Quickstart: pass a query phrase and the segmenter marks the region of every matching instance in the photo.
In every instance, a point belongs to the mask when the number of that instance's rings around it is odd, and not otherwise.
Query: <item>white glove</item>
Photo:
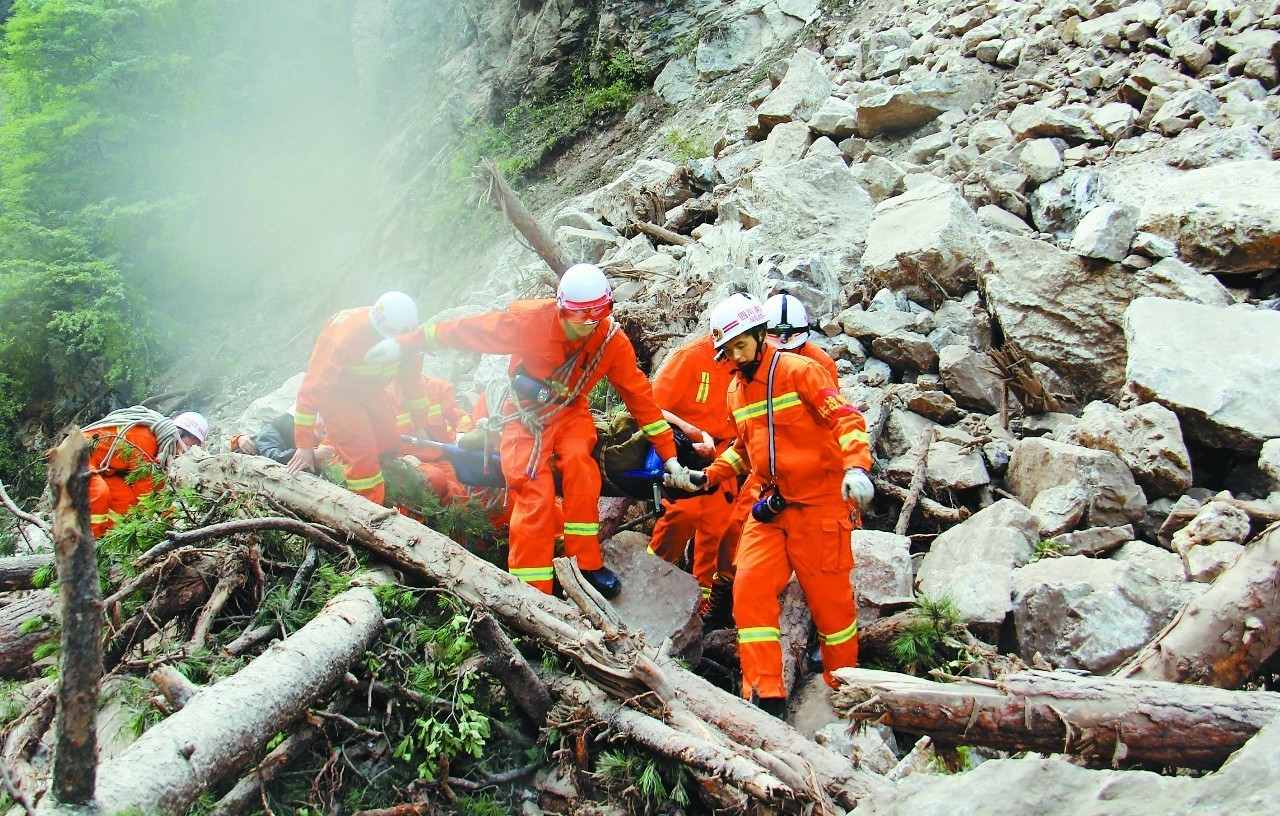
[[[702,488],[693,482],[693,473],[701,474],[701,472],[690,470],[681,464],[674,457],[665,460],[664,465],[665,474],[663,479],[664,485],[688,492],[696,492]]]
[[[847,501],[856,503],[860,510],[865,510],[873,500],[875,491],[874,486],[866,471],[860,468],[849,468],[845,473],[841,488],[842,497]]]
[[[374,345],[365,355],[364,362],[370,365],[385,365],[399,360],[402,355],[401,347],[397,339],[393,337],[383,339]]]

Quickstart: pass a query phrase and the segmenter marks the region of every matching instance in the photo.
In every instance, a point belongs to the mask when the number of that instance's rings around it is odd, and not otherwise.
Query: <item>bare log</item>
[[[799,678],[804,667],[804,657],[809,644],[809,637],[812,618],[802,590],[797,579],[793,575],[780,597],[781,611],[779,620],[780,642],[783,659],[783,680],[785,688],[793,691],[797,688]]]
[[[1219,575],[1209,589],[1185,605],[1166,628],[1136,655],[1112,674],[1117,677],[1208,685],[1234,689],[1251,677],[1280,645],[1280,524],[1274,524],[1252,541],[1236,561]]]
[[[488,178],[486,197],[493,201],[532,248],[560,278],[570,265],[555,240],[545,231],[528,210],[518,196],[510,187],[494,163],[486,158],[480,165],[481,172]]]
[[[170,540],[156,545],[138,557],[137,563],[144,563],[173,550],[186,545],[243,532],[256,532],[275,530],[292,533],[328,550],[340,554],[344,552],[342,545],[324,532],[305,522],[290,518],[263,517],[265,518],[240,519],[181,532],[171,531],[167,535]]]
[[[325,732],[316,725],[306,724],[293,733],[266,755],[256,767],[237,782],[228,793],[218,800],[210,811],[208,816],[238,816],[243,813],[256,811],[260,807],[262,787],[270,782],[287,766],[310,750]],[[348,704],[351,696],[340,691],[335,700],[326,710],[329,714],[340,714]]]
[[[946,525],[958,524],[968,518],[970,514],[966,507],[952,508],[935,501],[927,497],[921,496],[918,503],[918,508],[935,523]],[[877,493],[897,500],[905,504],[909,496],[908,490],[882,478],[875,478],[874,482]]]
[[[860,669],[840,669],[834,674],[841,685],[834,696],[835,709],[848,719],[871,719],[909,733],[927,735],[938,741],[1014,751],[1024,750],[1075,755],[1094,765],[1112,767],[1143,763],[1207,769],[1216,768],[1280,712],[1280,694],[1265,692],[1238,692],[1205,687],[1033,671],[1008,674],[994,681],[939,683],[907,675]]]
[[[11,513],[19,519],[34,525],[43,531],[46,535],[52,535],[52,528],[46,521],[34,515],[24,512],[12,499],[8,494],[2,482],[0,482],[0,503]]]
[[[482,614],[475,619],[472,630],[485,657],[486,669],[501,681],[518,707],[535,726],[542,727],[551,708],[552,702],[549,692],[507,635],[490,615]]]
[[[154,670],[148,677],[169,703],[174,711],[180,710],[201,691],[200,687],[189,680],[176,669],[169,665],[162,665]]]
[[[33,581],[36,574],[54,563],[55,557],[52,553],[35,554],[14,556],[0,559],[0,592],[30,589],[34,586]]]
[[[642,694],[647,687],[635,668],[639,655],[657,652],[635,645],[619,649],[619,642],[635,644],[637,638],[625,633],[612,641],[571,604],[540,592],[463,549],[456,542],[397,513],[371,503],[336,486],[307,475],[285,476],[283,466],[259,457],[208,454],[197,449],[171,467],[171,478],[177,483],[219,490],[239,485],[264,493],[298,514],[333,528],[338,534],[357,541],[389,563],[430,580],[471,605],[488,612],[520,632],[542,640],[606,686],[629,689],[631,695]],[[879,788],[879,778],[852,768],[848,760],[800,735],[795,730],[735,696],[713,686],[680,666],[672,657],[656,656],[680,701],[705,729],[723,734],[727,740],[792,757],[796,763],[807,767],[818,787],[843,807],[851,808],[859,798]]]
[[[203,691],[182,710],[150,729],[131,746],[100,768],[97,804],[101,813],[183,814],[204,788],[243,766],[269,739],[302,714],[308,705],[337,685],[353,661],[361,657],[382,628],[382,615],[371,590],[358,586],[335,597],[321,613],[299,631],[231,677]]]
[[[900,514],[894,529],[896,535],[905,535],[910,524],[911,516],[922,495],[926,481],[928,453],[935,434],[935,429],[931,426],[924,431],[913,455],[917,457],[907,495],[903,502]]]
[[[48,624],[56,615],[56,594],[51,590],[42,590],[29,593],[0,608],[0,677],[9,678],[29,676],[33,670],[32,659],[35,648],[53,637],[58,630]],[[26,621],[38,619],[45,621],[43,625],[33,626]]]
[[[53,536],[59,577],[59,606],[62,628],[56,737],[51,793],[58,802],[75,805],[88,805],[94,798],[97,747],[96,722],[103,665],[102,633],[103,623],[100,580],[98,575],[95,543],[90,528],[86,439],[77,426],[71,425],[63,442],[51,453],[48,479],[53,498]]]
[[[640,231],[664,243],[681,246],[687,246],[697,242],[686,236],[670,230],[644,221],[636,220],[631,223]]]

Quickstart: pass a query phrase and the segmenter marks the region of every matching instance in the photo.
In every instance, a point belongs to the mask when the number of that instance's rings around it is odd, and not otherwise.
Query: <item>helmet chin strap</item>
[[[742,364],[738,366],[739,371],[748,379],[753,379],[760,365],[763,356],[767,333],[763,328],[755,329],[751,332],[757,343],[756,352],[752,361]]]

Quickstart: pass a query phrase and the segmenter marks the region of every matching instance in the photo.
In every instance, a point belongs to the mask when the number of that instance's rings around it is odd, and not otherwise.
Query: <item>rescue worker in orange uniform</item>
[[[381,364],[366,364],[364,356],[378,341],[411,330],[418,322],[417,308],[412,299],[402,292],[389,292],[378,298],[373,307],[359,307],[338,312],[325,324],[316,342],[297,398],[294,421],[295,451],[288,464],[289,473],[316,469],[316,450],[318,443],[315,428],[317,414],[324,416],[329,441],[344,465],[346,484],[349,489],[380,505],[385,499],[385,485],[378,457],[398,452],[401,442],[396,423],[396,410],[386,386],[394,382],[416,428],[426,427],[428,401],[416,354]]]
[[[545,592],[553,592],[555,537],[563,533],[565,556],[576,556],[585,578],[607,599],[621,592],[621,579],[603,565],[598,537],[601,476],[592,452],[597,433],[585,398],[600,378],[608,378],[663,459],[666,472],[688,478],[686,469],[677,462],[673,433],[653,399],[649,382],[639,368],[631,342],[612,317],[612,291],[602,271],[590,263],[571,266],[558,283],[557,298],[512,302],[505,311],[425,325],[395,345],[383,343],[369,355],[370,360],[388,359],[403,347],[432,351],[443,348],[494,354],[510,354],[511,394],[498,415],[488,417],[489,427],[501,427],[500,454],[511,506],[509,572]],[[563,479],[563,523],[558,530],[553,465]]]
[[[801,356],[780,351],[766,342],[766,319],[760,301],[739,292],[715,307],[710,314],[711,336],[737,368],[727,397],[738,438],[704,473],[711,486],[749,472],[763,485],[739,541],[733,612],[738,629],[743,695],[779,717],[785,713],[787,690],[783,684],[778,599],[794,571],[799,580],[819,634],[826,682],[833,685],[832,671],[857,664],[857,615],[850,579],[853,562],[850,534],[857,516],[850,504],[865,507],[875,495],[868,473],[872,463],[865,423],[821,366]],[[670,484],[686,490],[699,480],[699,473],[671,475]]]
[[[163,483],[164,472],[175,454],[203,444],[209,429],[208,421],[198,412],[183,412],[172,420],[141,405],[112,412],[102,419],[85,427],[83,432],[90,445],[88,464],[91,533],[98,539],[113,527],[129,509]]]
[[[427,411],[426,440],[452,444],[458,435],[464,434],[473,428],[472,418],[457,404],[454,384],[444,379],[423,375],[423,382],[429,402]],[[412,457],[418,461],[417,469],[427,481],[433,492],[445,503],[468,497],[466,489],[459,481],[452,465],[446,455],[438,449],[427,446],[417,446],[407,442],[402,444],[401,453]],[[402,436],[414,436],[411,414],[397,403],[397,426]]]
[[[653,393],[667,420],[685,432],[693,442],[695,453],[711,459],[731,444],[736,433],[725,402],[734,366],[717,356],[710,337],[703,334],[672,352],[653,380]],[[693,539],[693,573],[699,584],[702,600],[699,610],[704,616],[711,612],[714,598],[727,600],[733,574],[732,559],[736,538],[724,542],[724,533],[731,522],[738,487],[736,479],[720,483],[715,489],[675,501],[663,500],[663,513],[654,526],[648,550],[673,564],[680,559],[689,540]]]
[[[767,323],[767,341],[777,348],[799,354],[820,363],[837,383],[839,379],[839,372],[833,358],[809,339],[811,332],[805,305],[801,300],[784,289],[766,300],[764,306]]]

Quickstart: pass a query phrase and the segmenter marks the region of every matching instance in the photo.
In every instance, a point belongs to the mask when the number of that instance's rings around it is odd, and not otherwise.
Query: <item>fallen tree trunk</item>
[[[1185,605],[1166,628],[1132,658],[1113,673],[1116,677],[1207,685],[1234,689],[1251,677],[1280,646],[1280,524],[1272,526],[1251,542],[1235,562],[1218,576],[1209,589]]]
[[[320,523],[361,544],[396,567],[427,578],[469,604],[490,613],[514,629],[538,639],[574,662],[582,671],[608,689],[627,689],[629,698],[654,689],[655,677],[646,667],[661,667],[662,682],[670,686],[657,696],[688,711],[698,723],[699,736],[716,735],[734,751],[749,754],[759,747],[797,768],[834,801],[847,809],[882,784],[880,778],[854,769],[844,757],[801,736],[798,732],[735,696],[711,685],[630,634],[607,635],[567,602],[540,592],[469,552],[450,539],[395,512],[376,505],[337,486],[306,475],[286,476],[283,466],[259,457],[207,454],[197,449],[171,467],[171,477],[179,484],[204,487],[215,492],[236,487],[263,493],[298,515]]]
[[[1280,713],[1280,693],[1240,692],[1151,681],[1143,682],[1051,672],[1029,671],[1006,675],[994,681],[939,683],[907,675],[860,669],[840,669],[835,674],[841,685],[832,699],[838,712],[849,719],[878,721],[899,730],[954,744],[979,745],[1002,750],[1071,754],[1098,766],[1117,767],[1137,763],[1208,769],[1217,767]]]
[[[36,647],[52,638],[56,633],[56,629],[47,624],[55,618],[56,606],[56,596],[52,590],[41,590],[29,593],[0,608],[0,677],[5,679],[30,676],[36,668],[32,664],[33,653]],[[43,619],[45,624],[38,626],[25,623],[31,619]]]
[[[149,730],[121,754],[99,767],[96,804],[103,815],[126,813],[183,814],[200,793],[217,780],[242,768],[272,737],[300,716],[316,699],[334,687],[382,629],[382,615],[371,590],[359,586],[336,597],[310,623],[233,676],[201,691],[180,711]]]
[[[55,556],[51,553],[41,553],[0,558],[0,591],[6,592],[34,588],[34,576],[41,570],[53,565]]]

